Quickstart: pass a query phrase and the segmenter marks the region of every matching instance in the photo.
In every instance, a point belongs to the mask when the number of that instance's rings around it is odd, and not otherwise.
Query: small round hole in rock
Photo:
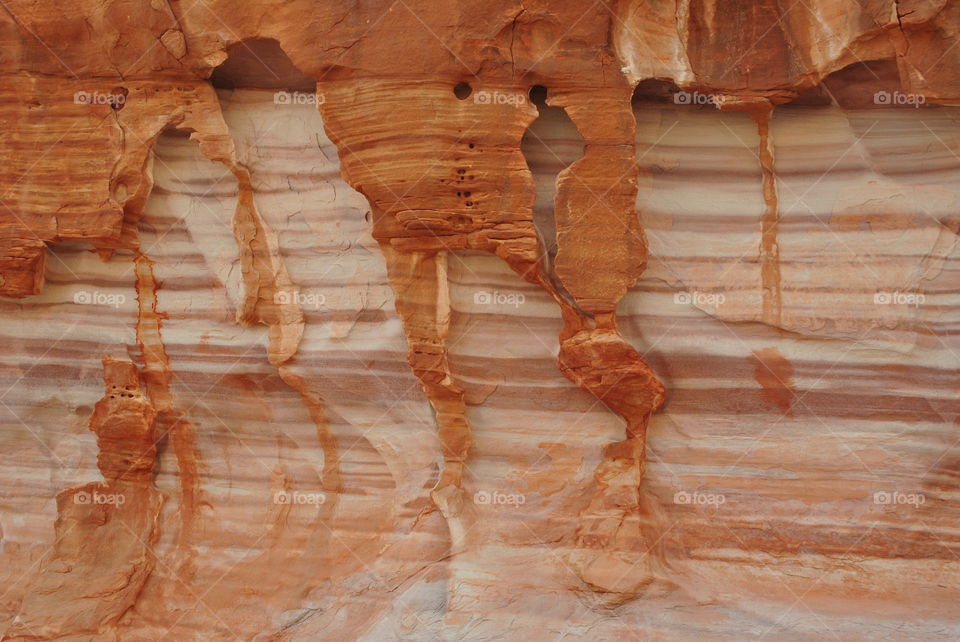
[[[548,91],[546,87],[542,85],[533,85],[529,92],[529,98],[532,103],[539,108],[539,107],[546,106],[546,102]]]
[[[122,109],[125,104],[129,91],[126,87],[118,86],[113,89],[110,101],[111,109],[118,110]]]

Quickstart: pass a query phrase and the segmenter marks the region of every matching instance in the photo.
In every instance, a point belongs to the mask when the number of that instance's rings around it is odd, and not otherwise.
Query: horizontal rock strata
[[[0,468],[0,629],[5,639],[744,639],[954,639],[959,635],[957,332],[960,157],[958,7],[946,2],[818,0],[798,3],[625,0],[587,5],[549,0],[462,3],[180,2],[58,4],[8,0],[0,19],[2,42],[0,213]]]

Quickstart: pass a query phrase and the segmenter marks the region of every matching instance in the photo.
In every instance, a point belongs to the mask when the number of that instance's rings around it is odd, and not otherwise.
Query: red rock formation
[[[882,434],[888,421],[929,422],[915,437],[934,441],[882,491],[926,498],[953,492],[955,386],[943,382],[954,343],[948,322],[957,231],[952,107],[960,98],[959,8],[941,0],[680,1],[622,0],[587,5],[556,0],[338,3],[302,1],[75,2],[68,7],[8,0],[0,19],[6,136],[0,136],[0,291],[20,356],[47,367],[68,361],[53,348],[69,335],[75,362],[89,361],[92,338],[31,328],[64,288],[85,284],[75,303],[114,302],[117,313],[74,323],[97,329],[98,350],[126,350],[136,365],[105,359],[108,394],[92,412],[104,482],[59,493],[52,553],[26,590],[14,584],[8,637],[274,637],[278,639],[575,635],[732,638],[772,630],[809,592],[818,597],[800,637],[826,618],[845,635],[888,631],[884,588],[894,575],[913,572],[925,595],[914,623],[926,633],[958,630],[945,608],[957,596],[956,568],[939,576],[934,565],[954,551],[955,510],[906,520],[906,532],[930,519],[929,538],[907,534],[885,549],[859,521],[879,504],[855,504],[873,488],[863,479],[898,459],[894,446],[852,429],[833,477],[818,476],[839,457],[821,440],[797,447],[795,434],[836,434],[817,412],[836,407],[836,421],[863,421]],[[869,371],[856,394],[890,388],[874,408],[857,408],[821,384],[841,368]],[[38,413],[47,401],[26,399],[9,412],[43,445],[61,434]],[[894,169],[896,145],[869,137],[882,118],[908,142],[910,167]],[[574,134],[559,130],[548,109],[562,110],[581,140],[583,154],[568,162],[552,152]],[[645,599],[672,614],[702,608],[696,626],[675,615],[634,623]],[[83,505],[66,498],[108,490],[131,501]],[[708,512],[741,495],[744,512],[720,520]],[[822,292],[852,294],[863,285],[867,301],[823,303]],[[847,574],[852,550],[880,567]],[[523,377],[550,381],[544,396],[517,387]],[[33,562],[11,546],[10,563],[27,576]],[[500,409],[511,396],[531,400],[540,410]],[[928,284],[944,301],[917,311]],[[76,242],[95,250],[102,264],[79,258]],[[530,358],[553,361],[572,387]],[[625,608],[623,619],[605,624],[599,612]],[[817,525],[856,524],[834,537]],[[782,422],[796,422],[788,440],[777,441]],[[920,569],[883,565],[904,556]],[[782,486],[802,475],[805,486],[789,493]],[[553,613],[527,593],[558,601]],[[837,607],[848,582],[860,592]],[[927,395],[904,394],[912,381]]]
[[[105,396],[96,404],[89,428],[96,433],[99,452],[97,465],[105,480],[67,489],[57,495],[56,539],[52,553],[42,564],[4,638],[13,640],[61,638],[71,636],[99,637],[114,629],[118,621],[133,605],[155,565],[153,547],[158,536],[158,523],[163,496],[152,484],[156,453],[155,410],[142,389],[137,369],[132,363],[103,358]]]

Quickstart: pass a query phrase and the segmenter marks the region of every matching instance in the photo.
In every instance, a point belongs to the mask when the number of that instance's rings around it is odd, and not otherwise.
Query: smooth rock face
[[[313,0],[43,4],[9,0],[0,19],[3,131],[0,140],[0,409],[0,636],[12,640],[62,640],[909,639],[960,639],[960,401],[957,394],[960,231],[960,5],[941,1],[815,0],[789,6],[769,0],[624,0],[593,5],[552,0],[338,4]]]

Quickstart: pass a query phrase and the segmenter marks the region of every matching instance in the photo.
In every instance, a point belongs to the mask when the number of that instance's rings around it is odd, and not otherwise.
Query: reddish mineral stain
[[[772,405],[781,409],[785,415],[792,416],[792,404],[794,396],[792,376],[794,372],[792,364],[774,347],[753,351],[750,359],[754,364],[754,378],[762,388],[761,396],[763,400]]]

